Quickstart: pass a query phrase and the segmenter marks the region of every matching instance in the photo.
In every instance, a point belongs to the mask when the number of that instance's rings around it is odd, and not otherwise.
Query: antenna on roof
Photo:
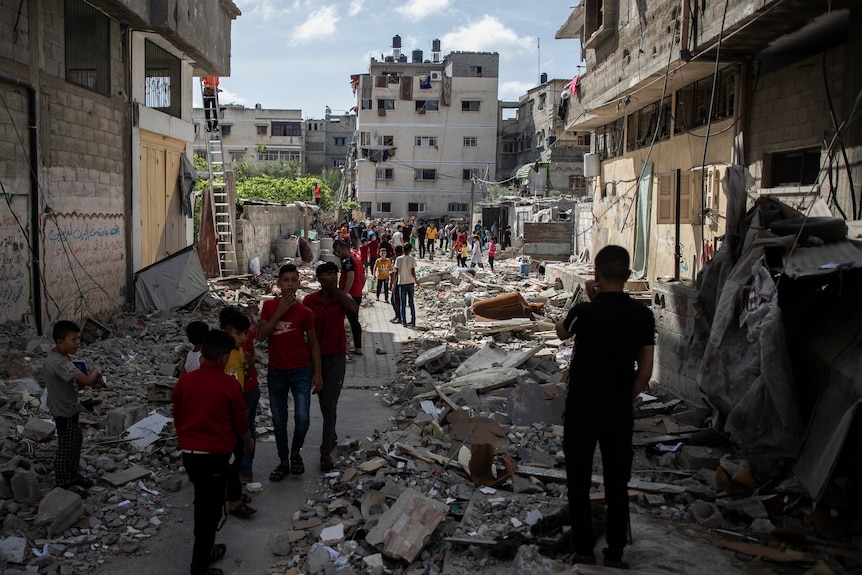
[[[540,37],[537,37],[537,71],[539,74],[540,79],[541,77],[541,54],[540,41]]]

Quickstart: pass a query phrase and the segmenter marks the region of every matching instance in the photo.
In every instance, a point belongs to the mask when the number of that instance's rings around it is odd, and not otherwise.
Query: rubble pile
[[[323,475],[319,496],[297,510],[288,524],[275,529],[273,573],[481,573],[558,571],[569,548],[567,521],[562,419],[571,344],[557,339],[553,325],[583,294],[523,274],[518,261],[499,262],[494,273],[454,268],[445,260],[431,267],[421,261],[417,307],[426,325],[402,349],[398,363],[399,378],[379,389],[382,401],[393,408],[392,428],[362,441],[342,438],[337,447],[337,470]],[[210,282],[210,292],[193,311],[119,315],[108,325],[83,330],[90,338],[78,355],[104,372],[109,389],[82,393],[85,473],[103,480],[86,498],[52,487],[53,423],[44,407],[38,378],[42,357],[52,346],[47,338],[35,338],[26,326],[10,326],[0,340],[4,383],[0,397],[0,507],[3,516],[0,553],[10,568],[28,568],[46,574],[84,573],[118,553],[133,553],[172,516],[171,494],[181,488],[184,475],[171,421],[169,397],[176,363],[185,346],[184,326],[194,318],[215,325],[221,305],[252,305],[267,296],[276,270],[268,267],[261,276]],[[862,568],[862,554],[849,542],[849,526],[819,512],[793,479],[777,484],[759,484],[746,459],[710,426],[708,408],[687,405],[657,388],[636,400],[633,474],[630,489],[632,515],[679,525],[679,537],[695,535],[736,553],[734,561],[745,570],[760,565],[760,557],[774,563],[810,565],[819,559],[819,574]],[[259,442],[273,441],[270,409],[264,392],[258,418]],[[594,475],[594,514],[603,514],[602,476]],[[316,289],[311,269],[301,268],[305,288]],[[258,370],[263,371],[267,354],[259,349]]]

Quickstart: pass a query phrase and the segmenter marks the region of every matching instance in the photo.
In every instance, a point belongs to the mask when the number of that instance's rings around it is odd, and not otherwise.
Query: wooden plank
[[[792,549],[782,550],[755,543],[723,540],[719,542],[722,547],[747,555],[760,558],[764,558],[779,563],[811,563],[816,559],[813,555]]]

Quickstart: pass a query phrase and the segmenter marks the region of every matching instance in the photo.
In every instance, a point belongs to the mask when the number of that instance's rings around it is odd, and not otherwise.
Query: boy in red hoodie
[[[171,395],[173,406],[174,423],[185,468],[194,487],[194,541],[190,574],[195,575],[222,575],[222,569],[210,568],[210,564],[224,556],[227,547],[223,544],[215,545],[215,536],[221,516],[231,453],[237,436],[241,438],[248,453],[254,449],[254,443],[249,432],[247,411],[240,388],[235,379],[224,373],[224,367],[234,346],[234,338],[219,329],[208,332],[203,342],[201,367],[180,377]]]

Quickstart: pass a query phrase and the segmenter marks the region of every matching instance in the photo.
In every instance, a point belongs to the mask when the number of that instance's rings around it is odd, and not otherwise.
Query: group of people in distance
[[[172,393],[174,423],[184,466],[194,489],[194,539],[190,571],[192,575],[221,575],[221,570],[211,566],[226,554],[226,546],[214,542],[225,501],[230,515],[247,519],[256,512],[240,486],[253,479],[254,432],[260,386],[254,364],[254,340],[268,342],[267,383],[279,463],[268,477],[272,483],[306,472],[301,453],[309,426],[311,396],[317,394],[323,421],[319,466],[322,473],[335,469],[332,455],[336,442],[337,405],[346,372],[347,336],[344,321],[359,311],[358,300],[350,294],[351,278],[334,263],[320,263],[315,272],[320,288],[299,301],[300,275],[294,264],[281,266],[276,284],[281,291],[280,297],[263,303],[256,332],[248,316],[236,308],[224,308],[219,315],[220,329],[210,329],[204,322],[190,322],[186,331],[194,347],[183,360],[178,381]],[[608,512],[604,565],[622,568],[628,521],[628,486],[632,463],[632,401],[647,385],[652,374],[655,324],[651,310],[629,297],[623,289],[630,272],[627,250],[608,245],[595,256],[595,279],[586,282],[585,291],[590,301],[573,306],[555,328],[560,339],[577,338],[570,365],[564,424],[564,451],[573,540],[572,563],[596,563],[590,496],[593,456],[597,442],[601,450]],[[55,419],[58,443],[54,463],[56,485],[86,495],[93,482],[79,473],[82,435],[78,418],[78,392],[82,387],[105,385],[99,369],[81,370],[72,360],[80,345],[80,328],[72,321],[58,321],[53,328],[54,347],[44,360],[43,375],[48,391],[47,405]],[[391,268],[401,302],[397,320],[406,323],[404,300],[411,296],[416,277],[412,246],[407,243]],[[295,412],[292,442],[288,443],[288,396],[293,395]],[[349,246],[338,243],[338,254],[350,254]]]

